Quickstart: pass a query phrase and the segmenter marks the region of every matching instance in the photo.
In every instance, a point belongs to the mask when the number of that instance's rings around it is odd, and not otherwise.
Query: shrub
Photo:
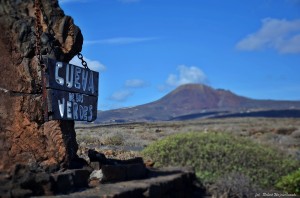
[[[262,189],[259,188],[253,184],[249,177],[239,173],[234,172],[227,175],[221,177],[209,188],[209,192],[215,197],[255,197],[255,194],[258,193],[262,192]]]
[[[300,167],[298,170],[288,175],[281,178],[281,179],[276,185],[277,188],[284,191],[288,193],[294,193],[298,195],[300,195]]]
[[[171,136],[153,143],[146,148],[142,153],[145,157],[149,157],[155,161],[156,166],[190,166],[194,167],[198,178],[204,183],[214,183],[219,178],[234,172],[241,173],[250,178],[251,181],[263,187],[273,187],[280,177],[281,177],[296,169],[300,163],[278,151],[265,145],[261,145],[243,137],[239,137],[222,133],[182,133]]]
[[[124,141],[124,139],[122,135],[120,134],[115,134],[107,136],[106,136],[103,141],[103,144],[106,145],[113,145],[118,146],[123,145]]]

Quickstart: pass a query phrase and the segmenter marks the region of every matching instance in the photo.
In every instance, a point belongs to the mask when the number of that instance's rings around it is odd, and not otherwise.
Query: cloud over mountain
[[[167,79],[166,81],[167,85],[172,86],[177,86],[190,83],[201,83],[205,82],[207,78],[203,71],[199,68],[195,66],[191,66],[189,67],[185,65],[179,65],[177,68],[177,74],[170,74]]]

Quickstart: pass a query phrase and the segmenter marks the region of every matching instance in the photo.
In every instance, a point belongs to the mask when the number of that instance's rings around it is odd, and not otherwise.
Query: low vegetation
[[[294,172],[299,168],[300,156],[300,119],[295,119],[289,118],[285,119],[267,118],[228,118],[224,119],[208,119],[178,122],[166,122],[140,123],[105,125],[76,125],[77,141],[80,145],[78,155],[84,158],[88,148],[94,148],[99,152],[103,152],[108,158],[125,159],[142,156],[139,151],[151,144],[143,153],[145,156],[150,157],[156,161],[156,166],[167,166],[171,165],[176,166],[184,165],[193,166],[197,172],[197,176],[206,184],[206,188],[216,197],[255,197],[255,193],[262,193],[271,192],[275,185],[280,192],[298,193],[299,185],[299,173]],[[183,133],[180,135],[175,135],[179,133]],[[274,145],[277,149],[273,149]]]
[[[282,176],[286,175],[297,169],[300,165],[298,161],[275,149],[269,146],[257,143],[247,138],[236,136],[226,133],[209,132],[205,133],[199,132],[192,132],[188,133],[182,133],[173,135],[157,141],[149,145],[142,153],[146,158],[150,158],[155,161],[156,166],[191,166],[195,169],[197,177],[206,185],[218,184],[218,182],[225,178],[228,182],[228,177],[236,181],[240,184],[242,179],[247,184],[248,188],[256,188],[256,186],[266,189],[274,189],[276,183],[280,180]],[[229,177],[233,175],[236,177]]]
[[[122,145],[124,142],[124,138],[121,134],[117,133],[119,134],[108,135],[103,138],[103,144],[106,145]]]
[[[281,178],[281,179],[276,185],[277,188],[282,190],[288,193],[294,193],[298,195],[300,195],[300,167],[298,170],[288,175]]]

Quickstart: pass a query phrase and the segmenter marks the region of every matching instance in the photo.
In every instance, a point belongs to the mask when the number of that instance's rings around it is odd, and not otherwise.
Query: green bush
[[[154,160],[156,166],[191,166],[195,169],[197,177],[204,183],[214,183],[218,178],[223,177],[233,172],[239,172],[250,178],[251,181],[263,187],[274,187],[275,183],[284,175],[299,168],[299,162],[296,161],[276,150],[267,146],[259,144],[245,138],[222,133],[194,133],[182,133],[171,136],[153,143],[141,152],[145,157],[149,157]]]
[[[300,167],[298,170],[288,175],[281,178],[281,179],[276,185],[277,188],[284,191],[288,193],[294,193],[298,195],[300,195]]]

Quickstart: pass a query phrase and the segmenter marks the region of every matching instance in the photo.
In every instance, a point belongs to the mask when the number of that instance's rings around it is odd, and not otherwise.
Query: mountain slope
[[[295,109],[293,108],[300,109],[300,101],[285,101],[263,100],[256,100],[240,96],[237,95],[229,91],[220,89],[214,89],[208,86],[199,84],[187,84],[179,87],[162,98],[156,101],[146,104],[134,107],[98,112],[98,117],[95,123],[118,122],[151,121],[163,121],[181,119],[187,118],[192,115],[198,115],[195,117],[205,117],[210,116],[210,117],[236,113],[256,110],[272,110]]]

